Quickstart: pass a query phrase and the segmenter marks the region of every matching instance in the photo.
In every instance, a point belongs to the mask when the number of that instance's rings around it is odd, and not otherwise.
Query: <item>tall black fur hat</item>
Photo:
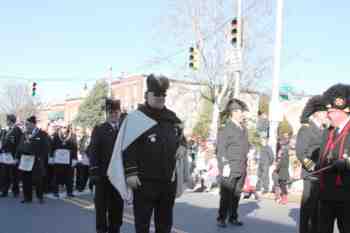
[[[161,93],[165,93],[169,87],[170,86],[168,77],[162,76],[156,76],[153,74],[151,74],[147,76],[147,82],[146,80],[147,86],[147,92]]]
[[[309,117],[314,113],[320,111],[327,111],[326,104],[324,97],[321,95],[317,95],[312,97],[307,101],[307,102],[303,110],[300,118],[300,122],[303,123],[308,123],[309,121]]]
[[[121,105],[120,100],[115,100],[110,98],[106,98],[105,103],[106,112],[110,112],[118,110],[121,110]]]
[[[336,84],[327,89],[323,94],[326,104],[327,109],[333,108],[342,110],[349,113],[350,111],[350,85],[342,84]]]

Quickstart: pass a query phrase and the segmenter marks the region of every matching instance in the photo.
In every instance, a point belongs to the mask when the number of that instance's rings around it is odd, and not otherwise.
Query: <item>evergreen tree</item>
[[[108,89],[108,83],[104,81],[98,81],[88,95],[83,101],[79,107],[77,116],[74,121],[74,124],[86,128],[92,128],[96,125],[102,123],[105,119],[105,98],[107,97]]]

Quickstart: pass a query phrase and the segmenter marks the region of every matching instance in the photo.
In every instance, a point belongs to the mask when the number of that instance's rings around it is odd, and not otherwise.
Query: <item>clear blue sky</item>
[[[56,98],[61,99],[68,93],[75,97],[79,87],[85,83],[81,80],[96,79],[104,75],[108,66],[112,65],[114,72],[118,73],[123,72],[144,73],[153,71],[165,73],[169,72],[169,66],[160,65],[150,68],[144,65],[149,59],[154,58],[159,50],[170,54],[179,49],[171,45],[168,35],[164,35],[156,32],[162,24],[162,16],[169,11],[169,1],[161,0],[142,1],[138,0],[121,1],[107,0],[98,2],[77,0],[47,1],[42,0],[30,1],[23,1],[15,0],[2,2],[0,10],[0,85],[7,81],[5,76],[22,77],[38,82],[38,92],[44,100]],[[309,93],[317,93],[323,90],[333,83],[344,82],[350,83],[349,59],[350,49],[348,42],[350,34],[348,29],[350,2],[344,0],[334,3],[330,1],[308,0],[285,0],[284,42],[282,54],[288,56],[295,54],[301,54],[301,59],[297,58],[287,63],[284,58],[281,80],[304,89]],[[57,79],[70,80],[65,82],[56,82]],[[167,43],[161,43],[163,35]]]

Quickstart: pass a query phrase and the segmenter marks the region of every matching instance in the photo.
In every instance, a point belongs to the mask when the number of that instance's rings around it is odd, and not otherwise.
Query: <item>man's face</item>
[[[118,122],[120,118],[121,112],[120,110],[111,110],[111,112],[109,112],[108,117],[108,121],[113,122],[111,123],[116,123]]]
[[[35,124],[32,123],[28,121],[26,121],[25,124],[25,131],[28,133],[32,133],[33,129],[35,128]]]
[[[165,99],[166,95],[165,92],[157,93],[152,92],[148,92],[146,98],[147,103],[151,106],[150,107],[158,109],[163,109],[165,105]]]
[[[232,118],[237,121],[237,122],[242,123],[244,119],[244,114],[242,110],[238,109],[236,111],[235,109],[232,113]]]
[[[331,125],[335,127],[339,127],[342,122],[348,117],[348,114],[343,111],[338,109],[330,108],[327,113],[327,116],[330,121]]]

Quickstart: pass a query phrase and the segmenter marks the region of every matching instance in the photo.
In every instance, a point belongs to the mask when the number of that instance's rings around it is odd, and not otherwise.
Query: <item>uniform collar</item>
[[[350,120],[350,115],[346,120],[342,122],[338,128],[339,128],[338,133],[341,133],[344,128]]]

